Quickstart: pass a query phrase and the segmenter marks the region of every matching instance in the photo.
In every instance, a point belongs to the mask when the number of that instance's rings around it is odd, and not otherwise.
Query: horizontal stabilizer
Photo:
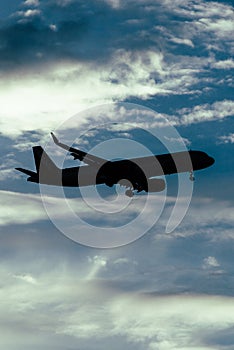
[[[20,168],[14,168],[17,170],[23,173],[32,177],[37,177],[37,173],[26,169]]]

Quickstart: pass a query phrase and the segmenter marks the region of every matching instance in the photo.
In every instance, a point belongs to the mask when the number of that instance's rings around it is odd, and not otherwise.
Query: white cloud
[[[74,67],[70,67],[58,69],[48,75],[47,79],[25,80],[23,84],[21,80],[12,87],[9,80],[9,88],[2,86],[0,99],[2,104],[1,115],[2,113],[1,126],[2,133],[11,137],[19,136],[22,132],[34,130],[41,132],[48,133],[68,118],[77,113],[98,103],[101,105],[105,103],[112,102],[116,99],[124,99],[132,92],[136,95],[141,94],[143,98],[152,93],[156,93],[161,89],[153,82],[147,83],[152,68],[146,63],[145,68],[138,62],[131,67],[132,71],[126,81],[119,84],[111,84],[109,80],[108,72],[83,71]],[[77,128],[87,121],[84,112],[81,119],[75,121]],[[114,121],[119,120],[119,116],[113,115]],[[54,84],[47,83],[50,78]],[[94,115],[93,120],[98,119]],[[15,103],[11,104],[14,99]]]
[[[16,161],[14,160],[14,156],[13,151],[12,153],[6,154],[3,156],[2,157],[2,163],[0,166],[0,181],[4,181],[7,179],[14,179],[18,178],[18,174],[16,172],[14,168],[16,167]]]
[[[175,43],[180,44],[186,45],[191,47],[195,47],[194,46],[193,42],[189,39],[177,38],[178,37],[173,37],[169,40]]]
[[[224,100],[222,101],[214,102],[213,104],[209,104],[199,105],[196,106],[191,109],[189,108],[185,108],[178,111],[178,114],[182,116],[181,117],[179,123],[184,124],[189,124],[207,121],[222,119],[226,117],[231,116],[233,115],[234,103],[234,101],[230,100]]]
[[[120,7],[123,5],[123,1],[121,0],[105,0],[109,5],[115,9],[121,8]]]
[[[232,7],[226,4],[219,3],[215,2],[211,2],[207,3],[201,0],[199,0],[195,2],[179,0],[166,0],[165,2],[167,7],[179,15],[181,14],[190,18],[197,19],[206,18],[211,19],[215,18],[220,17],[220,13],[222,16],[222,18],[228,18],[233,16],[233,14]]]
[[[0,181],[5,181],[7,179],[14,179],[18,178],[18,177],[13,168],[9,168],[5,167],[5,164],[4,166],[0,166]]]
[[[8,77],[7,81],[2,81],[0,88],[1,118],[1,132],[6,135],[14,137],[26,131],[33,130],[43,131],[47,133],[55,128],[63,121],[82,110],[89,108],[97,104],[101,104],[112,102],[117,99],[122,100],[131,95],[146,97],[152,94],[157,93],[161,90],[150,77],[150,73],[156,69],[160,69],[161,56],[151,53],[148,54],[149,61],[144,63],[144,57],[136,57],[135,61],[127,54],[120,53],[120,56],[116,56],[110,66],[97,70],[91,66],[84,66],[81,64],[66,64],[55,67],[41,77],[39,76],[14,77],[14,82]],[[125,74],[121,67],[123,63],[130,71]],[[118,84],[112,83],[111,80],[120,79]],[[81,119],[78,123],[82,124],[86,121]],[[122,73],[122,79],[118,76]]]
[[[36,7],[40,5],[40,4],[39,0],[27,0],[22,3],[26,6],[35,6]]]
[[[225,38],[230,35],[230,39],[233,32],[233,19],[229,18],[231,19],[213,19],[211,20],[207,18],[203,18],[198,21],[206,26],[202,27],[204,28],[204,31],[214,32],[216,36],[218,36],[220,39]]]
[[[28,274],[23,274],[25,275],[15,275],[14,277],[17,279],[19,279],[26,282],[30,284],[37,284],[37,282],[36,277],[35,279],[32,275]]]
[[[203,261],[204,261],[203,267],[206,269],[206,268],[210,268],[219,267],[220,265],[215,257],[211,256],[210,256],[206,258],[205,257]]]
[[[226,298],[210,296],[200,296],[180,295],[182,296],[148,297],[132,297],[121,298],[114,303],[111,309],[114,316],[115,332],[126,335],[130,341],[151,344],[157,344],[159,350],[170,349],[186,349],[192,347],[196,349],[202,348],[209,349],[209,345],[204,343],[205,334],[209,335],[210,331],[226,329],[234,322],[234,320],[228,307],[233,307],[232,302],[232,298]],[[203,337],[196,336],[203,330]],[[121,310],[125,310],[124,314]]]
[[[220,140],[219,143],[223,143],[226,144],[230,143],[234,143],[234,133],[230,133],[229,135],[220,136],[219,139]]]
[[[54,186],[45,186],[47,190],[43,189],[43,197],[39,194],[33,194],[5,191],[0,191],[0,202],[2,209],[0,213],[0,226],[6,226],[14,224],[25,224],[36,223],[42,220],[50,221],[59,228],[60,232],[77,241],[87,245],[99,246],[108,244],[105,239],[109,240],[110,247],[114,241],[110,235],[107,234],[102,237],[101,233],[102,229],[106,225],[114,230],[116,223],[119,223],[120,217],[123,227],[130,222],[142,212],[144,208],[145,201],[136,201],[125,204],[128,200],[124,193],[125,189],[117,196],[114,195],[107,200],[95,195],[95,186],[83,189],[83,197],[71,198],[62,197],[63,190]],[[159,195],[157,203],[144,212],[145,219],[141,226],[139,223],[137,229],[140,235],[144,233],[145,228],[148,224],[149,228],[153,225],[155,216],[151,215],[160,212],[163,200]],[[107,263],[107,261],[99,256],[95,256],[91,262],[94,266],[92,274],[97,272],[100,268],[104,268]],[[134,239],[134,227],[137,228],[135,223],[129,228],[130,236],[130,241]],[[99,236],[101,242],[95,242]],[[128,244],[128,235],[125,238]],[[130,235],[133,230],[133,236]],[[96,220],[97,226],[94,225]],[[94,219],[94,224],[91,223]],[[104,239],[104,244],[101,240]],[[99,227],[101,221],[101,227]]]
[[[106,267],[107,263],[107,258],[103,256],[97,255],[93,256],[95,257],[88,257],[88,260],[89,262],[92,266],[89,273],[88,274],[86,278],[87,281],[96,278],[99,272]]]
[[[206,2],[199,0],[194,2],[188,1],[170,1],[164,1],[164,5],[167,9],[169,13],[174,13],[179,17],[183,16],[189,18],[181,24],[179,21],[177,21],[179,28],[178,32],[183,33],[183,39],[192,41],[193,42],[198,42],[202,47],[206,47],[208,50],[223,51],[227,50],[232,52],[232,48],[233,16],[233,10],[231,5],[214,2]]]
[[[188,211],[185,216],[181,224],[177,227],[175,231],[170,234],[156,234],[155,237],[156,240],[180,237],[199,236],[204,235],[212,242],[220,242],[232,240],[234,239],[234,234],[232,228],[234,224],[234,210],[232,201],[218,200],[215,198],[193,198]],[[162,225],[166,226],[167,221],[171,211],[171,205],[165,208],[165,215],[162,220]]]
[[[9,344],[7,348],[11,350],[19,337],[18,349],[23,349],[22,339],[26,334],[30,334],[30,344],[43,344],[48,348],[52,348],[50,344],[72,346],[74,338],[80,345],[84,344],[91,349],[97,348],[96,341],[105,344],[106,340],[112,341],[114,336],[117,343],[122,342],[130,349],[138,346],[147,350],[154,349],[162,350],[187,349],[191,348],[209,350],[211,349],[208,339],[215,333],[222,333],[234,326],[234,305],[232,297],[205,295],[166,295],[131,293],[133,292],[123,293],[118,288],[108,287],[108,281],[101,283],[97,280],[85,280],[81,278],[76,266],[73,271],[60,266],[50,271],[41,271],[39,276],[21,273],[17,277],[9,272],[6,267],[2,266],[0,271],[1,283],[0,295],[2,302],[0,306],[0,321],[4,322],[4,338],[1,337],[1,341]],[[14,330],[12,326],[12,320],[14,320]],[[213,345],[216,346],[215,339]]]
[[[130,262],[128,258],[124,257],[120,258],[119,258],[114,261],[113,264],[118,264],[116,265],[121,264],[128,264]]]
[[[18,11],[15,15],[26,18],[30,18],[32,17],[39,16],[41,13],[41,11],[37,9],[29,9],[25,11]]]
[[[1,194],[0,199],[1,206],[0,219],[0,225],[7,225],[16,223],[20,224],[24,224],[34,222],[40,220],[46,219],[46,215],[41,202],[40,196],[31,194],[26,194],[7,191],[0,191]]]
[[[40,194],[33,194],[16,192],[6,191],[0,190],[0,202],[1,206],[0,217],[0,226],[8,225],[13,224],[27,224],[36,222],[42,220],[49,220],[45,210]],[[58,217],[62,218],[64,214],[64,220],[66,217],[66,213],[65,215],[64,208],[65,202],[63,198],[58,198],[51,196],[44,196],[43,201],[50,207],[53,213],[54,217]],[[70,199],[70,205],[71,205],[81,212],[89,213],[89,211],[80,201],[78,206],[78,200],[76,199]],[[21,180],[24,181],[25,179]]]
[[[178,144],[186,144],[184,145],[189,146],[191,145],[191,141],[186,138],[181,138],[183,137],[177,138],[164,136],[166,137],[163,138],[173,144],[177,145]]]
[[[228,59],[226,60],[221,60],[213,63],[212,67],[218,69],[230,69],[234,68],[234,60],[232,59]]]
[[[57,25],[53,24],[50,24],[49,27],[52,31],[56,32],[57,30]]]
[[[196,75],[203,63],[196,59],[185,60],[181,58],[181,63],[169,66],[166,65],[162,55],[151,51],[137,55],[121,50],[115,56],[110,64],[104,68],[97,69],[91,65],[75,64],[64,64],[55,66],[41,76],[37,75],[28,75],[11,78],[2,81],[0,88],[1,120],[0,124],[2,133],[11,137],[15,137],[26,131],[36,130],[47,134],[68,118],[77,113],[98,104],[111,103],[117,100],[123,100],[132,95],[143,99],[156,94],[186,93],[197,80]],[[208,105],[201,106],[198,114],[199,106],[188,114],[186,118],[194,121],[199,119],[203,108],[206,119],[208,114]],[[226,110],[229,102],[232,109],[231,101],[222,101],[210,107],[216,108],[221,116],[224,112],[219,109],[225,104]],[[152,77],[156,72],[161,78],[161,82],[155,81]],[[85,114],[79,121],[77,127],[86,122]],[[182,69],[183,64],[188,67]],[[115,121],[120,119],[115,116]]]

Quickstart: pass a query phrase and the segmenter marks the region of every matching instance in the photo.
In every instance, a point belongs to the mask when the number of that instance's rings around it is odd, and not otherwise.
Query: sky
[[[6,350],[36,349],[95,350],[99,349],[194,350],[234,350],[234,236],[233,145],[234,141],[233,102],[233,10],[231,1],[173,0],[125,0],[47,0],[0,2],[0,227],[0,346]],[[121,224],[129,222],[129,233],[147,227],[142,237],[128,244],[109,249],[87,247],[68,238],[55,224],[59,222],[69,227],[71,223],[60,193],[49,190],[42,196],[38,184],[26,182],[26,176],[17,172],[15,166],[34,170],[31,146],[42,145],[56,164],[80,165],[50,143],[50,131],[55,132],[63,142],[74,142],[82,149],[107,158],[130,157],[147,150],[156,154],[162,151],[161,144],[150,134],[159,135],[168,149],[179,150],[182,144],[193,150],[203,150],[216,160],[211,168],[196,172],[191,199],[183,186],[188,183],[189,174],[184,174],[182,178],[172,175],[167,178],[167,195],[165,207],[161,194],[152,194],[150,206],[144,207],[145,195],[134,196],[130,205],[120,210],[118,199],[125,203],[123,193],[116,194],[115,190],[100,186],[103,201],[93,201],[94,209],[83,202],[81,192],[74,188],[66,191],[67,201],[77,215],[88,221],[97,230],[114,227],[117,236]],[[184,217],[174,230],[166,233],[166,227],[176,200],[178,183],[183,189],[177,214]],[[77,232],[85,237],[87,226],[75,223]],[[150,222],[155,209],[160,211],[160,217]],[[181,214],[182,206],[189,201],[188,211]],[[140,222],[131,221],[141,213],[145,213]],[[174,140],[175,129],[182,138]],[[170,126],[165,130],[165,120]]]

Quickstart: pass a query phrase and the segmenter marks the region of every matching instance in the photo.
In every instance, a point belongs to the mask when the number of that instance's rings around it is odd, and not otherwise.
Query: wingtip
[[[58,142],[58,140],[52,131],[51,133],[51,137],[52,135],[53,140],[57,145]]]

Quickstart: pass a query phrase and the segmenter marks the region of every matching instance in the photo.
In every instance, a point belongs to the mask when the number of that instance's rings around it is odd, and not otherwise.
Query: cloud
[[[121,299],[116,301],[111,310],[116,317],[115,324],[115,331],[126,335],[131,341],[135,342],[146,343],[147,348],[153,346],[158,349],[174,349],[178,348],[182,349],[191,347],[209,349],[209,345],[205,343],[204,338],[211,330],[211,323],[214,328],[223,329],[228,328],[233,321],[226,319],[224,309],[231,317],[228,307],[231,306],[232,298],[226,300],[218,297],[191,296],[176,296],[144,298]],[[198,339],[195,335],[201,334],[202,326],[205,330]],[[124,309],[126,313],[120,313]],[[142,316],[137,318],[137,314]]]
[[[202,237],[200,236],[204,234],[206,238],[212,242],[221,242],[233,240],[234,236],[232,232],[232,227],[234,223],[233,204],[231,200],[218,200],[214,198],[197,197],[193,198],[188,211],[185,216],[181,224],[177,227],[175,231],[170,234],[163,235],[156,233],[155,239],[165,239],[179,237],[184,238],[192,236]],[[165,212],[161,222],[164,227],[170,214],[171,206],[170,204],[165,208]]]
[[[100,270],[105,268],[107,264],[107,260],[106,257],[100,256],[101,255],[96,255],[92,257],[88,257],[89,263],[93,265],[93,269],[92,267],[86,278],[87,281],[92,279],[97,278],[97,276]]]
[[[226,18],[227,19],[221,18],[223,19],[218,19],[210,21],[210,19],[206,18],[202,18],[199,22],[205,25],[204,30],[208,30],[211,34],[212,32],[221,39],[223,38],[227,38],[227,36],[231,34],[233,29],[233,24],[231,18],[230,19]]]
[[[30,17],[32,21],[20,23],[10,23],[0,29],[0,35],[4,43],[1,49],[1,61],[5,68],[28,69],[31,64],[34,70],[39,66],[39,71],[42,71],[42,64],[46,65],[50,62],[57,63],[66,60],[78,62],[94,62],[98,67],[107,64],[119,50],[128,51],[134,54],[153,51],[167,56],[168,63],[176,63],[178,55],[188,56],[174,51],[175,44],[183,44],[193,50],[199,38],[200,45],[206,46],[211,43],[210,34],[222,35],[222,46],[230,39],[230,33],[227,29],[227,23],[231,23],[231,6],[210,2],[208,7],[204,2],[200,1],[196,4],[189,1],[175,5],[173,1],[162,2],[158,1],[154,4],[145,2],[136,2],[109,1],[98,3],[92,0],[89,4],[81,1],[53,1],[41,4],[40,9],[30,9],[18,12],[24,17]],[[43,56],[39,61],[37,57],[37,52],[42,52]],[[51,22],[56,26],[57,30],[51,30]],[[185,14],[190,17],[190,21],[184,21]],[[37,1],[31,0],[32,5],[38,6]],[[192,52],[188,57],[195,56],[196,52]],[[34,15],[38,15],[41,10],[40,20]],[[23,3],[29,5],[30,1]],[[217,21],[217,27],[213,26]],[[111,25],[112,31],[108,30]],[[173,17],[176,13],[177,19]]]
[[[188,94],[195,95],[206,89],[226,84],[226,80],[217,80],[212,70],[230,67],[232,61],[228,58],[222,61],[216,58],[216,51],[224,50],[226,58],[230,53],[230,36],[226,27],[212,27],[215,18],[221,20],[221,12],[227,23],[231,17],[230,6],[210,2],[208,7],[204,2],[190,3],[177,1],[176,5],[171,1],[151,3],[143,2],[92,2],[88,3],[70,1],[42,3],[38,6],[36,0],[23,3],[34,7],[17,11],[25,21],[19,23],[19,17],[14,16],[0,27],[0,38],[3,44],[0,48],[1,94],[1,133],[14,137],[26,131],[38,129],[47,132],[54,128],[67,117],[93,105],[128,99],[133,96],[142,99],[146,99],[156,95],[167,96]],[[198,121],[203,116],[207,121],[211,112],[203,105],[205,115],[201,115],[202,111],[193,111],[185,118]],[[216,30],[222,33],[222,40],[212,42],[209,35]],[[222,45],[211,53],[208,45]],[[188,16],[190,21],[184,21],[184,16]],[[204,54],[201,54],[200,46],[203,46]]]
[[[194,45],[190,39],[186,39],[174,37],[173,36],[170,40],[175,43],[180,44],[187,45],[191,47],[194,47]]]
[[[215,62],[214,61],[213,67],[217,69],[233,69],[234,67],[234,60],[232,59],[228,59],[226,60],[222,60]]]
[[[0,201],[2,209],[0,215],[0,226],[4,226],[14,224],[28,224],[37,222],[43,220],[49,220],[43,205],[42,199],[40,194],[20,193],[21,192],[5,191],[1,190],[0,193],[1,194]],[[57,214],[61,217],[64,207],[64,198],[57,198],[52,196],[44,197],[43,198],[44,203],[51,207],[54,215],[57,216]],[[78,209],[77,201],[78,200],[74,199],[70,201],[75,203],[72,204]],[[82,213],[82,204],[78,211]],[[84,209],[85,214],[88,210]],[[64,220],[66,215],[64,214]]]
[[[37,282],[36,278],[29,274],[25,274],[23,275],[16,275],[14,276],[15,278],[26,282],[26,283],[33,284],[37,284]]]
[[[183,137],[179,138],[171,137],[164,136],[164,139],[170,143],[175,144],[181,143],[182,144],[186,144],[184,145],[189,146],[191,145],[191,141],[186,138],[181,138]]]
[[[15,340],[19,349],[23,349],[29,338],[31,346],[40,344],[44,348],[51,348],[53,343],[58,348],[66,346],[73,349],[74,341],[91,349],[98,349],[106,343],[113,344],[112,348],[116,349],[115,344],[123,343],[127,349],[139,349],[143,347],[148,350],[156,348],[160,350],[183,349],[192,348],[210,350],[212,334],[220,334],[212,344],[220,349],[225,349],[219,342],[219,337],[234,325],[234,319],[233,298],[211,295],[182,294],[162,295],[155,293],[146,293],[120,292],[119,289],[94,279],[90,280],[83,280],[75,268],[70,270],[63,266],[58,266],[52,270],[42,271],[39,276],[28,274],[13,275],[6,266],[2,266],[0,271],[1,279],[1,299],[5,301],[0,306],[1,321],[4,314],[4,335],[1,339],[2,344],[8,344],[7,349],[14,349]],[[14,320],[14,330],[12,326],[12,320]],[[14,331],[14,338],[11,337]]]
[[[143,237],[130,246],[106,251],[81,247],[62,236],[51,226],[38,194],[26,194],[9,191],[0,191],[1,258],[0,277],[0,320],[3,330],[0,342],[2,347],[10,350],[41,349],[102,349],[166,350],[185,349],[207,350],[215,348],[222,350],[232,349],[234,344],[233,333],[233,265],[231,249],[234,237],[233,228],[233,202],[219,199],[212,184],[211,192],[217,198],[199,198],[196,191],[188,213],[176,231],[169,235],[164,233],[166,221],[175,199],[169,198],[164,214],[159,222]],[[2,143],[7,155],[0,170],[3,180],[9,180],[15,162],[28,163],[27,153],[17,151],[26,150],[36,143],[47,144],[46,135],[69,117],[92,106],[136,97],[144,104],[150,103],[175,125],[180,126],[186,143],[197,140],[192,131],[208,127],[206,122],[196,127],[192,124],[217,120],[223,122],[218,143],[233,143],[233,134],[226,128],[233,113],[233,103],[230,97],[232,58],[232,39],[231,26],[233,11],[227,3],[183,0],[149,1],[90,1],[56,0],[47,1],[27,0],[16,10],[17,14],[1,22],[0,33],[0,126],[2,134],[9,136],[16,150],[13,158],[3,137]],[[160,128],[165,124],[159,113],[136,114],[135,110],[125,116],[114,109],[109,114],[86,112],[81,113],[72,126],[74,133],[105,121],[128,121],[140,126]],[[45,199],[56,215],[66,222],[67,218],[62,199],[49,196]],[[78,197],[70,200],[72,208],[88,219],[99,220],[81,204]],[[21,186],[26,177],[16,173],[16,181],[7,183],[8,188]],[[130,208],[124,220],[137,213],[139,207]],[[87,148],[93,145],[89,138],[85,138]],[[118,223],[118,216],[107,221]],[[66,137],[65,129],[60,129],[61,135]],[[115,132],[123,131],[118,124]],[[97,141],[94,133],[90,139]],[[168,138],[172,143],[178,140]]]
[[[13,225],[37,224],[43,221],[54,224],[62,234],[78,242],[91,246],[109,247],[121,244],[126,244],[136,239],[143,234],[146,229],[152,227],[162,206],[163,200],[158,194],[157,202],[146,210],[144,208],[146,200],[129,203],[127,198],[124,194],[125,189],[122,189],[122,193],[117,195],[112,195],[107,199],[95,195],[96,187],[83,188],[83,198],[79,194],[74,198],[66,197],[66,192],[64,193],[62,189],[52,186],[45,186],[46,188],[42,187],[42,195],[38,194],[32,194],[9,191],[0,191],[1,197],[0,201],[2,208],[0,215],[0,226],[5,227]],[[96,267],[103,266],[104,262],[97,256],[94,261]],[[138,220],[137,224],[134,220],[139,215],[144,215],[144,223]],[[127,233],[123,238],[123,235],[117,235],[119,227]],[[112,231],[117,234],[115,238],[108,232]],[[150,202],[154,202],[152,197]],[[126,225],[130,223],[130,228]]]
[[[178,111],[178,114],[181,115],[179,122],[179,123],[187,125],[189,124],[207,121],[223,119],[229,116],[233,116],[234,101],[230,100],[222,100],[224,101],[213,102],[215,103],[211,104],[198,105],[192,108],[185,108]]]
[[[1,95],[0,100],[2,108],[0,113],[1,117],[1,132],[5,135],[13,137],[18,136],[24,132],[34,130],[46,132],[48,133],[65,120],[78,112],[96,105],[125,99],[130,95],[145,97],[149,95],[157,93],[161,88],[157,86],[150,76],[152,70],[160,70],[162,58],[161,56],[152,52],[148,55],[132,57],[129,53],[121,52],[113,58],[113,61],[110,66],[103,69],[96,70],[92,65],[85,68],[80,64],[66,64],[55,66],[43,76],[29,76],[21,77],[21,75],[3,80],[0,87]],[[78,121],[78,125],[84,123],[85,119]],[[148,61],[144,61],[146,57]]]
[[[23,4],[25,6],[35,6],[36,7],[40,5],[40,4],[39,0],[25,0]]]
[[[3,79],[0,87],[1,119],[1,133],[14,138],[23,133],[33,130],[43,134],[47,134],[68,118],[87,108],[97,105],[125,99],[132,95],[142,98],[156,94],[170,94],[172,87],[177,87],[183,94],[184,86],[191,71],[186,71],[183,79],[174,77],[170,83],[155,84],[151,77],[151,71],[156,70],[164,76],[164,63],[161,55],[151,53],[147,56],[131,58],[128,53],[121,53],[120,56],[114,58],[113,64],[108,68],[96,70],[92,66],[82,69],[82,65],[76,65],[70,64],[54,67],[42,77],[36,75],[32,77],[27,75],[23,78],[20,76],[5,80]],[[223,118],[232,115],[233,105],[232,100],[223,100],[212,104],[198,105],[193,108],[185,108],[177,111],[180,120],[176,118],[176,123],[186,124]],[[83,113],[82,118],[77,121],[77,128],[88,120]],[[165,115],[169,120],[173,121],[174,115]],[[118,120],[115,115],[114,121]],[[143,60],[147,57],[147,62]],[[93,120],[98,119],[93,116]]]
[[[14,15],[20,16],[18,17],[30,18],[35,16],[39,16],[41,13],[41,11],[37,9],[29,9],[25,11],[19,11]]]
[[[15,171],[14,169],[16,165],[16,163],[14,157],[14,152],[10,152],[10,153],[5,154],[1,157],[1,162],[2,164],[0,166],[0,181],[8,180],[10,179],[14,179],[18,178],[18,176]],[[4,153],[4,151],[2,152]]]
[[[0,191],[1,195],[0,199],[2,208],[0,216],[0,225],[7,225],[15,223],[22,224],[34,222],[40,220],[47,219],[41,203],[40,197],[37,195],[28,194],[24,194],[7,191]]]
[[[57,31],[57,26],[55,24],[51,24],[50,26],[49,24],[49,28],[53,31]]]
[[[220,265],[215,257],[212,256],[208,256],[210,257],[204,258],[204,268],[219,267]]]
[[[234,143],[234,133],[230,133],[229,135],[220,136],[219,139],[220,141],[217,143],[222,143],[226,144],[230,143]]]

